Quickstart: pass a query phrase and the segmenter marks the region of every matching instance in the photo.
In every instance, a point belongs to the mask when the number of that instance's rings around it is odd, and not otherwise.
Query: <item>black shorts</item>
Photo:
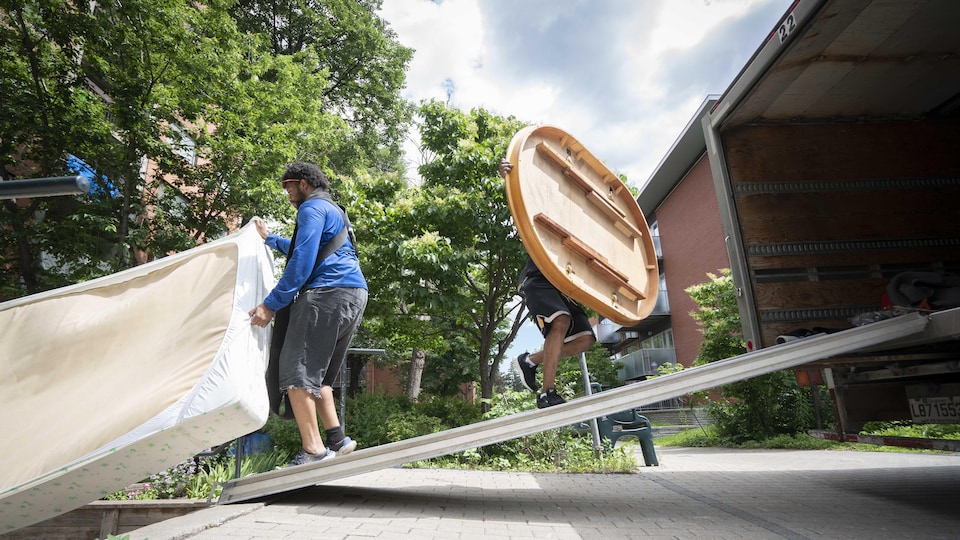
[[[584,335],[594,335],[588,316],[578,303],[564,295],[545,279],[538,277],[527,277],[520,286],[519,292],[529,312],[531,318],[538,327],[544,337],[548,335],[553,321],[558,315],[565,314],[571,316],[571,324],[566,333],[564,343],[572,341]]]

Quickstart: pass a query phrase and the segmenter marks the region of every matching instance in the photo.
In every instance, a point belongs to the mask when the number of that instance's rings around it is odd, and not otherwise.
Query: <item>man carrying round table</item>
[[[543,391],[537,394],[537,408],[545,408],[566,402],[555,389],[555,377],[560,358],[579,354],[591,348],[596,340],[589,318],[580,304],[563,294],[548,281],[529,256],[518,279],[518,291],[534,322],[544,337],[544,345],[542,351],[520,354],[514,360],[522,376],[523,384],[533,392],[538,392],[537,371],[539,366],[543,365]],[[504,158],[499,167],[500,175],[504,177],[512,170],[514,165]]]

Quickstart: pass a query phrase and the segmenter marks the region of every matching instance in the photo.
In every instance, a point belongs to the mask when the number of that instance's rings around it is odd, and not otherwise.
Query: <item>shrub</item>
[[[346,416],[344,420],[345,430],[350,437],[357,442],[359,448],[365,448],[393,442],[390,434],[391,422],[414,411],[414,402],[405,396],[398,396],[392,397],[382,393],[363,393],[346,400]]]
[[[412,438],[437,432],[443,430],[440,419],[415,412],[409,413],[400,413],[392,415],[387,419],[387,435],[389,442],[395,442]]]
[[[474,423],[482,419],[483,413],[482,408],[477,404],[469,402],[457,397],[430,396],[423,399],[415,405],[417,411],[426,416],[437,417],[444,429],[448,429]]]
[[[345,431],[361,448],[375,446],[464,425],[478,421],[482,413],[479,406],[455,397],[426,397],[420,402],[415,402],[404,396],[391,396],[381,393],[363,393],[346,399],[346,416],[343,420]],[[275,448],[294,455],[301,447],[300,434],[295,421],[271,414],[261,431],[269,435]]]
[[[960,440],[960,425],[954,424],[915,424],[911,421],[904,420],[900,421],[872,422],[866,423],[860,433],[865,435],[911,437],[918,438]]]
[[[629,446],[623,446],[614,450],[606,442],[604,454],[599,460],[595,455],[590,438],[581,436],[565,428],[557,428],[438,458],[425,462],[433,466],[454,467],[467,467],[497,470],[593,472],[630,471],[635,470],[637,463]],[[536,407],[530,392],[507,391],[489,400],[490,411],[484,414],[483,420],[508,416]]]
[[[655,444],[658,446],[701,447],[708,447],[723,446],[717,433],[717,429],[713,424],[686,430],[675,434],[662,436],[655,439]]]
[[[792,371],[779,371],[724,385],[719,391],[724,400],[709,404],[709,413],[714,420],[718,435],[725,443],[738,444],[751,440],[757,441],[780,435],[793,435],[815,426],[815,416],[811,401],[810,389],[799,388]],[[742,339],[734,286],[729,269],[724,269],[720,277],[708,273],[710,281],[685,289],[700,307],[692,316],[700,325],[703,336],[696,363],[704,364],[739,355],[747,351]],[[822,392],[816,386],[812,391]],[[820,414],[830,414],[827,410]]]
[[[276,450],[289,453],[291,456],[296,454],[301,449],[302,445],[300,438],[299,430],[295,421],[291,419],[286,419],[274,414],[270,414],[264,426],[260,431],[268,435],[273,446]]]
[[[151,477],[136,485],[118,491],[106,496],[103,500],[144,500],[189,498],[194,499],[207,499],[216,482],[222,483],[233,479],[235,475],[235,456],[229,454],[226,449],[215,455],[197,455]],[[245,455],[241,463],[241,477],[272,470],[289,462],[293,454],[286,451],[276,450]],[[214,496],[220,495],[218,490]]]
[[[492,409],[484,415],[479,404],[470,403],[456,397],[424,396],[418,403],[404,396],[388,396],[382,393],[362,394],[349,398],[346,403],[345,431],[363,448],[394,442],[474,423],[481,420],[512,415],[536,407],[530,392],[505,392],[488,401]],[[606,448],[601,461],[595,456],[589,438],[581,437],[564,428],[560,428],[428,460],[413,465],[452,467],[470,467],[499,470],[602,472],[633,470],[638,464],[627,446],[616,449]],[[291,455],[300,449],[300,441],[295,422],[272,416],[262,431],[270,435],[278,451],[285,450]],[[568,399],[573,396],[573,389],[567,388],[561,390]]]
[[[203,458],[192,458],[182,462],[167,470],[161,472],[150,477],[150,481],[156,490],[159,499],[167,499],[182,498],[186,497],[187,486],[191,478],[198,471],[198,461]]]

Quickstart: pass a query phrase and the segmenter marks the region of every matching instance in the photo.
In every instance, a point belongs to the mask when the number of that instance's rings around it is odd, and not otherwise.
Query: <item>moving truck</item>
[[[960,308],[948,299],[957,292],[949,286],[960,273],[960,30],[960,2],[953,0],[799,0],[790,7],[780,24],[702,121],[748,350],[772,347],[784,339],[851,328],[904,311],[930,312],[932,324],[924,338],[878,346],[804,365],[796,372],[801,383],[829,385],[838,419],[837,435],[851,440],[867,421],[904,419],[924,423],[960,423]],[[910,302],[896,302],[890,291],[914,293],[931,279],[944,281],[934,287],[940,305],[928,295],[907,294]],[[898,303],[900,310],[884,309]]]

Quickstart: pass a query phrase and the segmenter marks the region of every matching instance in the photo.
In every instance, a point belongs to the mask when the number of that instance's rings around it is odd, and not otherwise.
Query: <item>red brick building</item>
[[[701,122],[716,100],[712,95],[706,99],[641,189],[638,201],[656,241],[660,271],[660,296],[653,314],[639,324],[628,327],[606,324],[598,325],[599,337],[625,365],[622,375],[626,382],[640,380],[656,372],[658,365],[677,362],[687,367],[695,360],[701,340],[699,327],[690,314],[697,306],[685,291],[686,287],[706,281],[708,273],[717,274],[729,265],[718,205]]]

